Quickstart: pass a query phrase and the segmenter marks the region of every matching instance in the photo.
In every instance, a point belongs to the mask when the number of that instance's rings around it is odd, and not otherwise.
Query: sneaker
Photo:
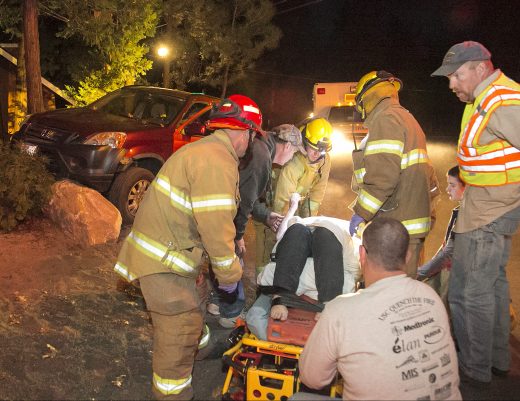
[[[223,353],[229,348],[227,342],[216,342],[212,338],[207,346],[197,351],[195,358],[196,361],[216,359],[222,358]]]
[[[218,305],[214,303],[211,303],[207,304],[207,312],[210,314],[215,316],[219,316],[220,314],[219,305]]]
[[[222,327],[227,328],[234,328],[236,324],[238,319],[240,319],[245,320],[245,319],[247,312],[243,309],[238,316],[232,317],[230,318],[220,317],[218,322]]]

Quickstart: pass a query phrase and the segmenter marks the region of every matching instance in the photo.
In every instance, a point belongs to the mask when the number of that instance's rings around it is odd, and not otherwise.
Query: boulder
[[[56,224],[72,239],[80,245],[85,246],[96,245],[117,240],[120,233],[122,218],[118,209],[97,191],[68,180],[61,180],[52,185],[52,197],[45,211],[52,221]]]

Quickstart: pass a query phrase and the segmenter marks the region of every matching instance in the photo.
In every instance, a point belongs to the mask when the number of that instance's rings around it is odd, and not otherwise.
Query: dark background
[[[479,41],[490,50],[496,67],[515,80],[520,80],[520,1],[444,0],[317,0],[287,0],[274,2],[278,10],[273,22],[284,32],[279,48],[266,54],[247,73],[247,77],[231,87],[228,93],[241,92],[250,96],[259,104],[264,114],[264,129],[280,123],[301,121],[312,109],[312,90],[314,82],[356,81],[368,71],[382,69],[391,72],[403,80],[404,87],[400,94],[402,104],[416,116],[427,135],[442,135],[457,136],[463,105],[449,89],[447,78],[429,76],[441,64],[443,56],[453,44],[467,40]]]
[[[251,97],[258,103],[264,115],[264,128],[270,128],[281,123],[298,123],[312,111],[312,90],[315,82],[357,81],[369,71],[382,69],[393,73],[405,83],[400,93],[401,103],[416,116],[428,136],[439,135],[458,136],[461,113],[464,106],[449,89],[447,78],[429,76],[441,64],[443,56],[452,45],[467,40],[479,41],[491,51],[494,64],[511,78],[520,81],[520,0],[272,0],[276,10],[273,21],[281,30],[283,35],[278,48],[266,53],[253,65],[245,71],[245,77],[228,88],[227,94],[242,93]],[[59,54],[65,60],[69,49],[76,45],[68,40],[66,47],[60,47],[54,36],[58,27],[54,18],[40,18],[40,24],[45,26],[40,35],[42,64],[47,67],[43,75],[61,88],[65,85],[61,78],[70,77],[70,71],[59,70],[56,63],[45,62]],[[152,85],[161,85],[163,63],[153,54],[155,38],[149,38],[150,57],[154,62],[145,79]],[[220,96],[221,88],[194,87],[187,89]],[[12,42],[10,35],[0,34],[1,42]],[[86,61],[73,59],[80,64]],[[88,58],[88,51],[82,56]]]

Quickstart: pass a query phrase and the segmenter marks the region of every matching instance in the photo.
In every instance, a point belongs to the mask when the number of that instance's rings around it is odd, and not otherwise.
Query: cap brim
[[[432,76],[447,76],[453,73],[465,63],[467,62],[465,60],[464,62],[453,64],[448,64],[442,65],[436,70],[430,75]]]

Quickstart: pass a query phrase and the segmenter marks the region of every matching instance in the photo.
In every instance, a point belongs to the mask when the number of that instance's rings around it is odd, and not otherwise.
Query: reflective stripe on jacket
[[[273,206],[273,211],[284,215],[287,211],[289,207],[289,200],[292,193],[297,192],[301,195],[302,199],[300,202],[298,211],[296,214],[301,217],[316,216],[324,197],[331,168],[331,160],[329,154],[326,154],[324,158],[315,164],[311,164],[306,156],[298,151],[286,165],[282,167],[276,181],[275,186]]]
[[[227,134],[219,130],[208,137],[181,148],[164,164],[146,194],[140,206],[131,231],[123,244],[114,270],[130,281],[149,274],[170,272],[187,277],[197,277],[204,251],[208,254],[214,273],[220,283],[230,283],[238,281],[241,275],[241,268],[234,251],[235,228],[233,222],[237,209],[238,195],[238,159]]]
[[[359,194],[353,206],[353,211],[368,221],[381,214],[397,219],[404,224],[411,236],[423,239],[431,229],[431,218],[430,195],[431,185],[430,181],[431,167],[426,148],[426,141],[423,131],[413,116],[399,104],[398,100],[393,98],[384,98],[372,111],[364,124],[370,129],[364,149],[352,152],[354,174],[351,187]]]
[[[480,138],[494,112],[498,107],[514,105],[520,105],[520,85],[500,73],[496,80],[483,90],[473,103],[466,105],[461,124],[461,132],[458,147],[458,162],[461,169],[460,174],[465,183],[476,186],[496,186],[520,182],[520,150],[512,146],[508,141],[499,138],[487,144],[480,144]]]

